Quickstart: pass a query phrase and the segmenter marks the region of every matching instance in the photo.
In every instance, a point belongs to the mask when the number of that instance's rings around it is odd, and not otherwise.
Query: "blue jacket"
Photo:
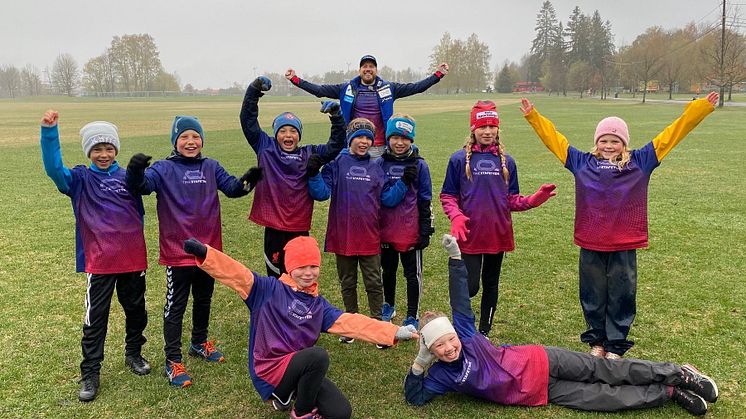
[[[412,83],[402,83],[388,82],[377,76],[374,85],[376,90],[382,118],[385,123],[393,114],[393,104],[394,100],[423,92],[438,82],[443,77],[433,74],[418,82]],[[341,108],[346,123],[350,122],[355,103],[362,79],[358,76],[348,82],[334,85],[317,85],[301,79],[297,77],[292,80],[294,84],[305,91],[318,97],[324,97],[340,100]]]

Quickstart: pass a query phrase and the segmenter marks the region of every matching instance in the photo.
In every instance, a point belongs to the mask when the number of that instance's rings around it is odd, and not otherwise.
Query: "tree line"
[[[384,79],[403,83],[417,81],[425,77],[441,62],[449,62],[450,74],[431,89],[433,93],[512,92],[519,81],[532,88],[537,86],[550,94],[567,95],[569,91],[597,94],[603,97],[623,91],[642,94],[643,102],[649,91],[685,92],[723,86],[729,101],[734,87],[746,82],[746,37],[737,32],[743,21],[735,11],[721,41],[720,22],[694,24],[668,30],[658,26],[649,28],[628,45],[615,46],[611,21],[603,19],[598,10],[586,15],[577,5],[563,24],[551,2],[545,0],[536,16],[535,33],[529,50],[518,62],[506,61],[492,72],[490,68],[491,51],[474,33],[464,40],[454,38],[446,31],[432,50],[428,68],[396,70],[387,66],[379,67],[379,76]],[[80,91],[88,95],[105,95],[114,92],[173,91],[182,93],[179,78],[163,69],[155,41],[149,34],[114,36],[109,46],[100,56],[90,59],[81,69],[70,54],[62,54],[43,73],[29,65],[21,69],[8,65],[0,66],[0,97],[12,97],[54,94],[73,95]],[[357,68],[344,70],[331,70],[319,75],[302,75],[305,79],[318,84],[332,84],[341,83],[358,75]],[[303,95],[302,90],[292,88],[281,73],[265,72],[275,86],[268,94],[279,95]],[[242,95],[246,87],[235,81],[232,86],[210,91],[217,94]],[[185,94],[200,93],[190,83],[182,87]]]

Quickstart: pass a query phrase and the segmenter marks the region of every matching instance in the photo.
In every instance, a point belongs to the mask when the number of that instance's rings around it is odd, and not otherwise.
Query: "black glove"
[[[309,157],[307,164],[306,174],[308,178],[316,176],[319,172],[324,163],[323,159],[319,154],[314,154]]]
[[[416,243],[413,249],[420,250],[424,249],[429,246],[430,242],[430,236],[426,235],[419,235]]]
[[[126,175],[126,184],[128,189],[133,193],[141,193],[141,190],[145,182],[144,175],[145,170],[149,165],[149,161],[153,158],[142,153],[137,153],[131,157],[130,162],[128,163]]]
[[[265,92],[271,89],[272,84],[270,79],[268,77],[264,76],[258,76],[250,85],[256,89],[262,92]]]
[[[142,153],[137,153],[131,157],[130,161],[126,169],[133,172],[144,173],[145,169],[149,166],[149,161],[153,158],[150,156],[148,156]]]
[[[243,184],[243,188],[245,191],[249,191],[253,190],[259,180],[260,181],[263,177],[263,169],[260,167],[252,167],[238,180]]]
[[[410,165],[405,168],[402,176],[401,179],[405,185],[410,186],[408,185],[412,184],[417,177],[418,171],[417,166],[413,165]]]
[[[184,251],[188,253],[198,257],[198,258],[205,259],[207,254],[207,247],[202,243],[198,240],[194,238],[191,238],[184,241],[184,246],[183,244]]]
[[[340,105],[338,102],[334,101],[322,101],[321,104],[320,112],[329,114],[330,115],[336,115],[341,114],[341,110]]]

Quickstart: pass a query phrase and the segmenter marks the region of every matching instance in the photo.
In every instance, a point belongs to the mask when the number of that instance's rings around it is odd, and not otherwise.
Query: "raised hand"
[[[149,165],[149,162],[152,158],[152,156],[148,156],[142,153],[137,153],[131,157],[130,161],[127,167],[127,170],[133,173],[137,173],[142,174]]]
[[[292,80],[295,76],[296,78],[296,73],[294,69],[290,68],[289,68],[286,70],[285,77],[287,80]]]
[[[711,103],[714,107],[715,106],[718,104],[719,98],[719,94],[716,92],[710,92],[706,97],[706,98],[710,104]]]
[[[524,115],[528,115],[534,108],[533,104],[526,98],[521,98],[521,105],[520,109]]]
[[[437,71],[439,71],[441,72],[443,76],[447,75],[449,71],[449,67],[447,63],[443,62],[438,66]]]
[[[536,192],[528,197],[528,202],[531,207],[537,207],[545,203],[549,199],[554,196],[556,196],[556,190],[555,192],[556,185],[552,184],[543,184]]]
[[[272,85],[271,81],[268,77],[264,76],[258,76],[251,84],[251,86],[258,90],[262,92],[265,92],[271,89]]]
[[[322,101],[321,103],[320,112],[329,114],[330,115],[337,115],[341,112],[341,108],[338,102],[330,100],[328,101]]]
[[[52,127],[56,126],[58,122],[59,114],[57,111],[50,109],[46,111],[41,121],[41,125],[45,127]]]
[[[317,154],[312,154],[309,158],[306,169],[306,176],[310,178],[316,176],[319,172],[324,163],[323,158]]]

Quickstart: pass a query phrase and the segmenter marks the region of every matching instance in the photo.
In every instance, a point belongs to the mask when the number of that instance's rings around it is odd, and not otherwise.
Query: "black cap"
[[[377,62],[375,57],[371,55],[367,54],[367,55],[362,56],[360,60],[360,67],[362,67],[363,63],[366,61],[372,61],[375,66],[377,67]]]

